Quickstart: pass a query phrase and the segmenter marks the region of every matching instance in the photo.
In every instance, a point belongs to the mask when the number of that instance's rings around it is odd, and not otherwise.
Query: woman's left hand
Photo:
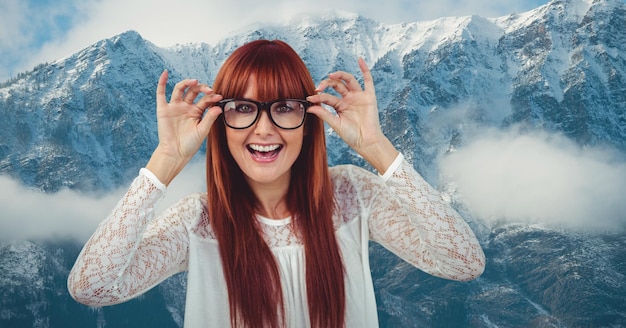
[[[364,60],[360,57],[358,62],[364,79],[364,89],[353,75],[346,72],[340,71],[329,74],[328,79],[323,80],[316,89],[319,93],[330,86],[342,97],[338,97],[325,93],[321,93],[308,97],[307,100],[314,103],[323,103],[334,108],[337,116],[320,106],[311,106],[308,111],[324,120],[346,143],[375,167],[380,173],[384,171],[397,155],[397,152],[390,142],[382,132],[379,121],[377,103],[372,75]],[[374,158],[381,155],[393,156],[390,161],[386,158],[380,158],[381,163],[374,163]]]
[[[346,72],[340,71],[329,74],[328,79],[322,81],[317,88],[316,92],[321,92],[330,86],[342,96],[338,97],[324,93],[308,97],[307,100],[316,103],[323,103],[335,108],[337,116],[320,106],[311,107],[308,112],[316,115],[328,123],[347,144],[358,152],[379,139],[382,135],[379,122],[377,102],[371,73],[363,59],[359,57],[359,65],[364,77],[364,90],[354,76]]]

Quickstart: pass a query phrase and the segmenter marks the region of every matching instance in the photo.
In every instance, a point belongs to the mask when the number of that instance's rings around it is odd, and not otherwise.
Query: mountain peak
[[[548,17],[557,17],[564,18],[568,21],[580,22],[589,10],[595,3],[600,3],[596,0],[552,0],[543,7],[544,9],[543,14]]]
[[[113,42],[124,41],[131,41],[144,40],[142,36],[137,31],[133,30],[128,30],[112,37],[109,39]]]
[[[374,21],[374,20],[357,13],[349,12],[337,9],[331,9],[317,13],[304,13],[296,16],[286,21],[286,24],[291,25],[317,25],[324,22],[329,21],[334,21],[351,22],[355,23],[361,21]]]

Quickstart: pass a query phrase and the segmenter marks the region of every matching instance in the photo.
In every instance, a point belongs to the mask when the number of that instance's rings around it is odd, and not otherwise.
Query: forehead
[[[253,75],[252,74],[248,80],[246,88],[243,96],[244,98],[253,100],[260,101],[258,98],[258,93],[257,80],[255,76]]]
[[[261,102],[271,101],[279,99],[294,98],[298,99],[305,98],[307,93],[304,89],[301,83],[292,77],[277,76],[270,74],[268,75],[264,74],[260,75],[257,71],[242,80],[247,82],[239,84],[232,92],[225,96],[229,98],[244,98]]]

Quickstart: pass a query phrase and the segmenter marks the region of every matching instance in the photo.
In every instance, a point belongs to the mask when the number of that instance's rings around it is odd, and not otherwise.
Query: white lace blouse
[[[217,242],[210,228],[198,228],[200,220],[208,220],[206,209],[206,194],[193,194],[183,199],[157,216],[153,210],[165,192],[165,187],[149,170],[143,169],[106,220],[102,222],[82,250],[69,276],[68,288],[72,296],[81,303],[93,306],[111,305],[123,302],[142,294],[172,275],[187,270],[188,274],[184,327],[228,327],[230,322],[227,294]],[[368,240],[376,241],[403,259],[425,272],[444,278],[463,281],[473,279],[482,273],[485,261],[481,247],[467,224],[413,168],[400,155],[383,176],[378,176],[355,166],[347,165],[330,168],[337,208],[334,214],[335,229],[345,268],[346,304],[346,327],[378,327],[375,299],[368,258]],[[303,247],[294,233],[291,219],[273,220],[259,216],[265,239],[275,255],[281,278],[288,327],[308,327],[309,323],[304,269],[305,265]]]

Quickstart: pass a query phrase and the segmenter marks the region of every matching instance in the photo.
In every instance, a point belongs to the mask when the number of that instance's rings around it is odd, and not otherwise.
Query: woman
[[[69,276],[68,287],[73,297],[80,302],[95,306],[120,303],[140,295],[173,274],[187,270],[188,274],[185,326],[244,327],[377,327],[376,307],[368,260],[368,240],[374,240],[417,267],[436,276],[458,280],[471,280],[482,273],[485,261],[483,252],[468,226],[412,168],[381,131],[371,73],[362,59],[358,62],[364,77],[364,90],[352,75],[344,72],[334,72],[316,88],[305,65],[295,52],[285,42],[260,40],[243,45],[228,58],[216,77],[212,89],[194,80],[183,80],[176,85],[168,103],[165,94],[168,72],[161,74],[157,89],[158,146],[124,197],[86,244]],[[169,184],[198,150],[207,135],[207,193],[188,196],[156,217],[153,210]],[[350,165],[328,168],[323,123],[328,123],[344,141],[376,169],[380,177]],[[339,97],[319,92],[330,87],[337,91]],[[337,114],[329,113],[321,104],[332,106]]]

